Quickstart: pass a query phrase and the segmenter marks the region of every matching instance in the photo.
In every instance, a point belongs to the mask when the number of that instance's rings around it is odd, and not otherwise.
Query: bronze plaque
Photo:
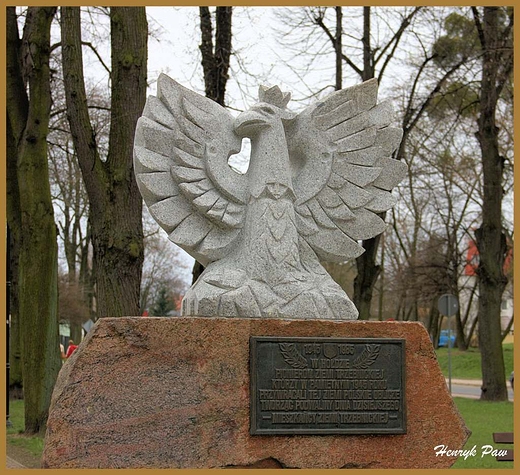
[[[302,434],[406,434],[405,375],[405,339],[302,337],[250,337],[251,389],[251,435]]]

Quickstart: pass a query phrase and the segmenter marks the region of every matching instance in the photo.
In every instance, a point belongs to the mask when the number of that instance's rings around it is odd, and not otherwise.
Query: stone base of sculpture
[[[180,318],[108,318],[99,320],[76,352],[63,366],[53,393],[42,463],[44,468],[208,468],[241,467],[276,468],[448,468],[457,458],[436,455],[435,446],[444,445],[451,449],[463,448],[469,433],[448,392],[427,333],[420,323],[310,320],[200,318],[184,317]],[[364,338],[396,338],[405,340],[406,394],[406,434],[395,435],[250,435],[250,336]]]
[[[321,266],[315,265],[312,273],[302,269],[297,272],[282,272],[276,283],[266,284],[267,279],[250,278],[252,274],[228,264],[223,260],[208,266],[198,280],[187,292],[182,302],[182,315],[197,316],[213,316],[242,318],[246,316],[252,318],[311,319],[342,320],[355,320],[358,316],[358,311],[345,292]]]

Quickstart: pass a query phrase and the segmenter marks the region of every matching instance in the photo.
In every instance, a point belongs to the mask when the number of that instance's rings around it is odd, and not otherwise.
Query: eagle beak
[[[241,113],[235,120],[234,127],[236,133],[240,136],[246,136],[254,134],[256,131],[261,129],[268,125],[268,123],[264,117],[257,112],[252,110],[250,110]]]

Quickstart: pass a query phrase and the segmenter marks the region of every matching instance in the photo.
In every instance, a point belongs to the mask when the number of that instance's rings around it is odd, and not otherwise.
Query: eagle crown
[[[268,115],[273,115],[284,122],[289,121],[295,118],[297,114],[286,109],[286,106],[291,97],[291,92],[282,92],[279,86],[259,86],[259,102],[252,107]]]
[[[261,85],[259,88],[259,101],[274,105],[279,108],[284,109],[289,101],[291,97],[291,92],[282,92],[279,86],[265,86]]]

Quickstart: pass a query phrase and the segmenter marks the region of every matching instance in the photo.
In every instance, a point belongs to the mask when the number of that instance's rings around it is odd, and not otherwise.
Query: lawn
[[[43,450],[44,441],[43,437],[37,436],[27,436],[23,434],[24,428],[24,404],[23,400],[11,400],[9,404],[9,419],[11,423],[11,426],[7,428],[7,443],[24,449],[32,455],[36,457],[40,458]]]
[[[451,364],[452,378],[457,379],[481,379],[481,360],[479,350],[474,348],[470,348],[466,351],[461,351],[456,348],[451,348]],[[503,345],[503,349],[505,369],[505,376],[507,380],[513,370],[513,343],[508,343]],[[444,375],[448,377],[448,348],[439,348],[436,351],[439,364]]]
[[[462,468],[466,469],[481,468],[502,468],[513,469],[513,462],[497,462],[494,456],[490,455],[486,455],[482,456],[482,447],[486,445],[491,445],[495,449],[500,449],[513,448],[513,445],[503,444],[495,444],[493,441],[493,432],[513,432],[513,403],[509,402],[492,402],[456,397],[454,400],[466,424],[472,433],[464,448],[469,449],[476,445],[476,456],[468,456],[466,460],[459,458],[452,468]]]
[[[473,432],[464,448],[470,449],[475,445],[477,455],[469,457],[465,460],[460,458],[452,468],[513,468],[513,462],[497,462],[492,455],[481,456],[482,446],[491,445],[496,449],[513,448],[510,445],[493,443],[493,432],[513,432],[513,404],[509,402],[502,402],[496,403],[456,397],[454,400],[468,428]],[[10,401],[10,419],[13,425],[7,430],[7,443],[21,447],[38,459],[40,458],[43,450],[43,438],[37,436],[31,437],[24,436],[20,433],[23,429],[23,400]]]

